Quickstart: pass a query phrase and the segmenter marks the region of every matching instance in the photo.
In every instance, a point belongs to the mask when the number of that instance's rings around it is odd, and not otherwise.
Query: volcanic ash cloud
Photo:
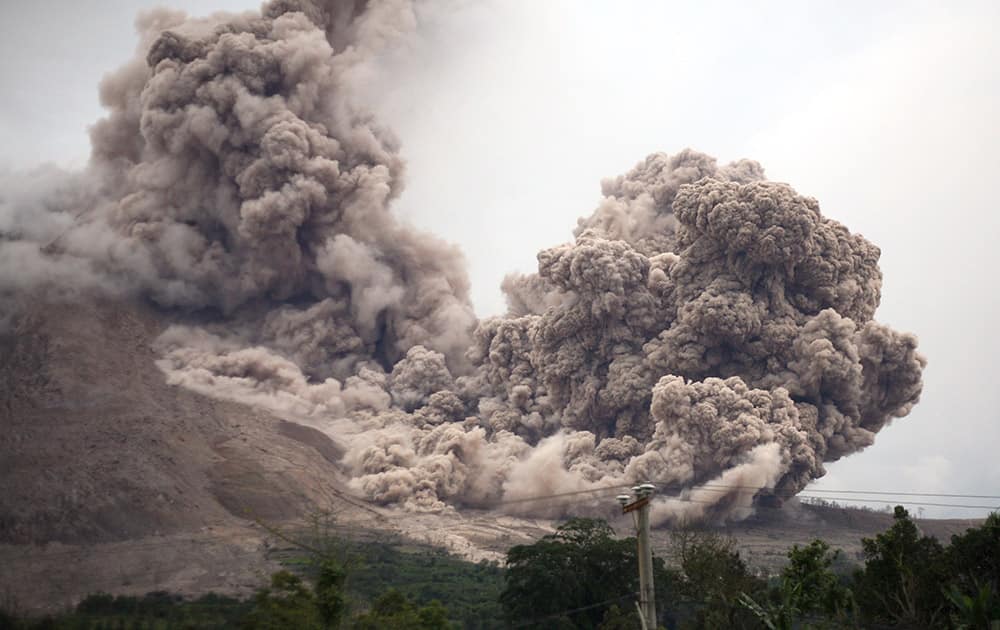
[[[263,13],[190,20],[181,13],[158,11],[143,15],[138,24],[143,44],[136,58],[101,82],[100,96],[110,115],[93,126],[91,164],[81,184],[51,173],[45,180],[58,193],[5,199],[0,206],[0,234],[13,236],[3,249],[21,248],[19,269],[0,270],[0,288],[23,286],[25,274],[64,287],[97,276],[105,286],[142,292],[163,306],[187,309],[213,308],[231,316],[257,307],[248,330],[296,360],[312,376],[350,375],[358,364],[375,358],[389,368],[413,345],[424,344],[460,363],[475,319],[468,300],[468,283],[460,253],[437,239],[402,226],[389,211],[389,201],[400,192],[403,166],[394,137],[348,100],[350,74],[393,39],[415,27],[413,8],[406,2],[373,3],[366,8],[347,2],[282,1],[265,5]]]
[[[395,138],[352,98],[352,76],[417,26],[414,6],[399,0],[364,3],[290,0],[267,3],[261,12],[193,19],[169,10],[147,13],[138,21],[142,42],[137,57],[102,82],[100,95],[110,114],[94,127],[92,161],[84,173],[41,172],[4,180],[0,206],[0,324],[17,316],[16,305],[28,293],[60,300],[86,299],[93,291],[151,299],[179,319],[156,343],[168,382],[260,406],[319,426],[348,447],[342,463],[357,491],[373,501],[421,510],[498,506],[523,512],[552,513],[560,508],[511,500],[651,480],[683,490],[682,500],[661,502],[658,517],[679,520],[745,516],[761,493],[792,494],[824,473],[824,464],[866,447],[892,418],[906,415],[919,398],[923,363],[914,338],[873,321],[882,286],[877,247],[821,214],[817,202],[765,177],[752,160],[725,165],[695,151],[652,155],[623,176],[605,181],[598,209],[578,222],[574,241],[539,253],[537,274],[509,276],[502,285],[510,306],[506,315],[477,322],[469,302],[467,276],[458,250],[399,222],[390,210],[405,168]]]
[[[475,337],[482,378],[493,387],[493,399],[483,409],[486,422],[531,438],[536,436],[524,417],[555,418],[559,428],[595,435],[597,469],[609,471],[602,481],[651,479],[684,488],[714,482],[714,503],[729,505],[732,496],[747,491],[746,484],[722,483],[728,472],[758,460],[770,472],[753,476],[751,491],[766,487],[782,495],[793,494],[824,473],[823,464],[871,445],[877,432],[893,418],[907,414],[919,397],[924,360],[916,351],[916,339],[872,321],[880,296],[879,249],[836,222],[823,217],[815,200],[800,196],[788,185],[764,181],[760,166],[745,161],[720,168],[708,157],[688,151],[674,156],[652,155],[625,176],[604,182],[605,198],[592,216],[580,221],[576,241],[540,253],[538,276],[511,278],[506,284],[516,316],[482,323]],[[600,445],[626,437],[636,438],[629,451],[614,458],[599,456]],[[758,447],[775,444],[779,458],[765,457]],[[546,305],[533,313],[526,305]]]

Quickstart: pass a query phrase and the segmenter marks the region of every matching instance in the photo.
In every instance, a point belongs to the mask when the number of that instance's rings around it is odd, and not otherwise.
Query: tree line
[[[744,562],[732,541],[712,534],[682,531],[675,536],[677,563],[669,568],[662,558],[654,557],[654,579],[658,622],[664,628],[690,630],[725,628],[745,629],[842,628],[940,628],[1000,630],[1000,513],[991,514],[982,525],[952,537],[947,547],[934,538],[922,535],[906,509],[896,506],[892,527],[870,539],[862,539],[863,564],[854,568],[822,539],[789,550],[787,566],[777,576],[759,576]],[[638,618],[634,603],[638,589],[636,539],[619,539],[604,521],[575,518],[536,543],[512,548],[507,555],[506,586],[500,597],[507,624],[550,628],[614,630],[637,627]],[[596,602],[608,602],[602,606],[587,606]]]

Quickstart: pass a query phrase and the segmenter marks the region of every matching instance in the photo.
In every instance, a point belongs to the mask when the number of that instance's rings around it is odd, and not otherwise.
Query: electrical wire
[[[951,493],[939,493],[904,491],[897,492],[873,490],[835,489],[810,489],[797,492],[776,493],[777,497],[788,498],[799,496],[809,496],[801,493],[852,494],[886,496],[948,498],[989,499],[1000,499],[1000,495],[990,495]],[[625,488],[630,489],[637,484],[625,483],[580,490],[539,495],[496,502],[493,506],[509,505],[554,499],[564,497],[604,493]],[[730,490],[758,490],[767,489],[754,486],[746,486],[709,483],[685,489],[673,482],[652,481],[654,485],[660,486],[660,491],[703,490],[723,493]],[[968,507],[963,505],[949,504],[933,504],[920,502],[921,505],[948,507]],[[967,506],[985,509],[996,509],[991,506]],[[870,499],[874,501],[883,501],[883,499]],[[858,499],[842,499],[858,501]],[[898,500],[896,503],[905,504]]]
[[[619,597],[606,600],[585,606],[553,613],[528,620],[512,626],[514,628],[518,628],[529,627],[537,624],[545,620],[584,611],[603,606],[629,598],[638,597],[639,592],[627,594]]]
[[[618,490],[632,487],[636,484],[618,484],[582,490],[563,492],[544,495],[537,495],[529,497],[499,501],[494,505],[507,505],[530,502],[568,496],[576,496],[584,494],[602,493],[613,490]]]
[[[971,509],[982,509],[995,510],[995,507],[987,505],[976,505],[943,503],[919,502],[893,500],[888,502],[897,505],[906,505],[926,507],[966,508]],[[864,498],[844,497],[822,497],[806,495],[796,495],[802,498],[813,499],[819,499],[831,501],[865,502],[875,502],[878,500]]]
[[[804,489],[799,492],[814,493],[883,495],[898,496],[936,497],[955,498],[994,499],[1000,500],[1000,495],[987,495],[967,494],[945,493],[931,493],[907,491],[885,491],[863,490],[839,489]],[[709,483],[697,487],[699,488],[712,489],[718,488],[721,489],[760,489],[753,486],[742,486],[736,485],[714,484]],[[799,493],[793,493],[789,492],[787,496],[795,496]]]

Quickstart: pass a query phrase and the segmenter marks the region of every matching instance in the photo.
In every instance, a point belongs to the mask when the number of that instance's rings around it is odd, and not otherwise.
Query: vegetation
[[[965,533],[952,537],[950,546],[946,549],[949,568],[952,578],[945,592],[950,605],[949,620],[955,628],[989,628],[993,630],[1000,630],[1000,513],[995,512],[989,516],[982,527],[968,529]]]
[[[804,624],[811,626],[850,627],[856,610],[852,592],[832,570],[840,552],[831,552],[829,547],[824,541],[816,540],[802,548],[795,545],[788,553],[789,562],[770,591],[768,601],[759,604],[750,594],[741,594],[740,603],[753,613],[761,624],[772,630],[797,628]]]
[[[617,539],[609,525],[602,520],[575,518],[560,526],[554,534],[546,536],[534,544],[514,546],[507,554],[506,584],[499,598],[505,620],[512,624],[534,624],[538,627],[557,628],[600,628],[615,603],[631,615],[638,590],[638,570],[637,547],[635,538]],[[654,558],[654,583],[659,607],[668,608],[667,595],[675,574],[667,570],[661,558]],[[629,622],[635,625],[634,615]]]
[[[865,617],[873,622],[915,627],[942,627],[947,615],[943,586],[948,582],[949,570],[945,562],[945,550],[936,539],[922,536],[904,508],[897,507],[894,516],[895,522],[890,529],[874,538],[862,540],[866,567],[855,575],[857,597]]]
[[[488,563],[470,564],[431,550],[405,551],[371,543],[346,546],[328,539],[299,544],[308,552],[271,577],[269,583],[246,601],[212,594],[191,601],[162,591],[141,597],[94,594],[63,615],[29,620],[0,604],[0,629],[67,629],[256,628],[442,630],[448,628],[487,628],[520,627],[620,630],[638,627],[634,596],[638,590],[635,539],[618,539],[605,521],[590,519],[572,519],[534,543],[509,549],[506,571]],[[1000,514],[992,514],[983,525],[953,537],[948,545],[922,535],[906,510],[896,507],[893,526],[871,539],[863,539],[864,564],[852,573],[843,573],[839,553],[820,540],[788,551],[788,563],[779,575],[766,579],[751,572],[729,539],[698,532],[678,532],[674,537],[672,566],[654,557],[657,610],[661,627],[681,630],[719,628],[943,628],[1000,630]]]
[[[768,580],[752,573],[729,540],[699,532],[680,532],[675,535],[675,568],[668,568],[655,558],[658,620],[663,627],[685,629],[740,628],[958,628],[1000,630],[1000,514],[992,514],[982,526],[953,537],[947,548],[931,537],[922,536],[907,511],[897,506],[893,526],[873,539],[863,539],[864,565],[852,575],[837,571],[843,566],[839,553],[820,540],[791,548],[784,571]],[[631,607],[637,589],[634,539],[616,540],[604,522],[576,518],[534,544],[511,548],[508,554],[507,584],[500,598],[507,623],[541,627],[614,629],[635,627],[638,615]]]
[[[501,614],[499,596],[504,584],[504,572],[496,563],[482,562],[473,564],[454,557],[438,549],[426,548],[405,552],[390,546],[370,543],[350,547],[358,560],[353,563],[347,582],[347,591],[352,601],[364,602],[373,601],[391,587],[417,604],[428,605],[435,600],[446,603],[449,619],[464,629],[496,628]]]
[[[370,611],[354,620],[352,627],[358,630],[380,630],[384,628],[391,628],[401,630],[444,630],[450,627],[448,612],[442,604],[436,600],[423,607],[418,607],[400,592],[392,589],[376,599]]]
[[[94,594],[83,600],[72,612],[29,621],[0,605],[0,630],[12,629],[25,630],[109,630],[197,628],[213,629],[248,628],[302,628],[385,629],[501,628],[498,598],[503,582],[503,572],[496,564],[464,562],[439,550],[423,549],[407,551],[371,543],[348,545],[337,543],[324,550],[326,559],[309,552],[286,559],[290,569],[272,574],[268,585],[244,600],[212,594],[191,601],[168,593],[151,593],[143,597]]]
[[[153,592],[141,597],[125,596],[114,596],[102,593],[95,594],[83,599],[71,613],[34,619],[24,619],[17,615],[0,613],[0,629],[49,630],[110,630],[140,628],[144,630],[164,630],[178,628],[222,629],[236,627],[253,605],[249,602],[210,593],[194,600],[186,600],[180,596],[162,592]]]
[[[674,544],[680,563],[679,592],[682,599],[674,609],[673,615],[668,609],[661,612],[661,619],[673,627],[697,629],[732,628],[737,629],[758,627],[756,617],[741,601],[742,596],[761,597],[766,593],[767,582],[752,573],[735,548],[733,541],[714,535],[695,532],[678,532]]]

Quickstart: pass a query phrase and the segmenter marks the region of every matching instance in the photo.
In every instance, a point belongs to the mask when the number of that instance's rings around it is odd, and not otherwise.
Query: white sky
[[[397,207],[402,217],[461,245],[467,255],[476,309],[482,316],[503,310],[498,284],[506,272],[534,270],[536,251],[570,239],[575,220],[598,205],[600,178],[622,173],[652,151],[675,152],[689,145],[726,161],[747,156],[762,162],[769,176],[818,199],[824,212],[881,246],[885,280],[878,320],[918,335],[928,362],[923,399],[911,415],[880,433],[874,447],[835,464],[815,488],[1000,494],[1000,381],[994,371],[1000,344],[993,328],[998,311],[995,244],[1000,226],[993,189],[1000,173],[1000,39],[1000,2],[607,2],[511,0],[470,3],[452,0],[423,8],[420,37],[389,57],[370,75],[362,93],[401,137],[409,164],[408,187]],[[85,163],[88,152],[87,126],[101,115],[95,86],[102,75],[130,57],[136,41],[131,26],[137,10],[157,3],[140,0],[37,1],[0,4],[0,167],[24,169],[47,159],[71,166]],[[212,0],[211,11],[257,8],[258,2]],[[926,508],[927,516],[973,516],[984,511]],[[170,5],[203,14],[208,3],[183,0]]]

